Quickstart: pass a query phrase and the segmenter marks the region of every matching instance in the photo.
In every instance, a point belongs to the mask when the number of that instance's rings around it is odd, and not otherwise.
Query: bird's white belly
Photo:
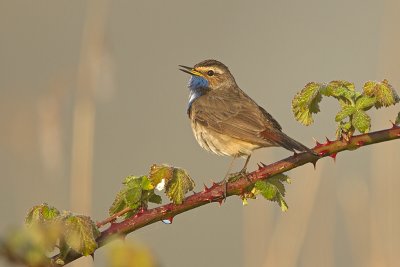
[[[253,150],[259,148],[259,145],[254,144],[231,137],[227,135],[221,134],[211,130],[199,124],[192,122],[192,127],[194,135],[201,147],[207,150],[219,155],[236,156],[241,156],[245,157],[251,154]]]

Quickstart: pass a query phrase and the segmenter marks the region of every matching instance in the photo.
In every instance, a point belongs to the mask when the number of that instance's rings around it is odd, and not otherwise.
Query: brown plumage
[[[189,102],[188,113],[193,131],[197,141],[205,149],[211,151],[219,155],[226,155],[235,157],[248,157],[244,169],[253,150],[264,147],[280,146],[292,151],[307,151],[313,153],[310,149],[283,133],[280,125],[266,110],[261,107],[238,87],[233,76],[225,65],[215,60],[206,60],[197,64],[193,68],[182,66],[181,70],[192,75],[191,79],[188,86],[190,90],[190,98]]]

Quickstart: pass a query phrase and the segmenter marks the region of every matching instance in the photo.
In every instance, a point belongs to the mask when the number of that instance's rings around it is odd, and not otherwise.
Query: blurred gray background
[[[400,19],[398,15],[400,2],[395,0],[377,1],[368,0],[346,1],[130,1],[126,0],[50,1],[0,0],[0,155],[1,182],[0,191],[0,236],[12,226],[21,224],[28,209],[35,204],[46,202],[57,207],[91,215],[96,220],[104,219],[124,176],[146,174],[153,163],[166,163],[185,168],[197,182],[197,191],[202,190],[202,184],[222,179],[231,159],[210,154],[199,147],[192,134],[186,112],[188,92],[186,85],[189,77],[177,70],[177,64],[192,65],[207,58],[215,58],[229,66],[239,85],[243,89],[278,120],[289,135],[309,146],[314,145],[313,137],[322,141],[327,136],[333,139],[336,126],[333,119],[338,109],[334,100],[323,100],[321,113],[317,115],[313,127],[304,127],[294,120],[290,107],[294,94],[310,81],[326,82],[337,79],[353,81],[359,89],[366,80],[380,80],[387,78],[396,88],[400,89]],[[398,169],[400,142],[394,141],[339,154],[335,164],[330,158],[319,161],[316,170],[309,164],[288,173],[294,180],[288,188],[289,211],[283,214],[277,205],[258,199],[243,207],[239,198],[230,198],[220,207],[214,203],[177,216],[171,225],[157,223],[129,235],[129,239],[148,246],[162,266],[398,266],[400,243],[399,178]],[[249,170],[256,168],[256,162],[269,163],[291,155],[282,149],[273,148],[257,151],[250,164]],[[386,110],[372,111],[373,130],[387,128],[399,110],[397,106]],[[106,266],[107,248],[101,248],[97,254],[93,266]],[[74,266],[87,266],[92,263],[90,258],[78,261]],[[0,260],[1,267],[9,265]]]

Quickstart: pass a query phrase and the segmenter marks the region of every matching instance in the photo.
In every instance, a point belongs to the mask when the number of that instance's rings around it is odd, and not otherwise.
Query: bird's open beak
[[[182,68],[178,70],[180,70],[191,75],[200,76],[204,76],[199,72],[194,69],[194,68],[181,65],[177,65]]]

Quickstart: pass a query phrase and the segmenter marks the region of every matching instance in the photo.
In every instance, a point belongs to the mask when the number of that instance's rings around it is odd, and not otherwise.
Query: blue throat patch
[[[199,97],[205,94],[208,89],[208,85],[209,85],[208,81],[204,78],[199,76],[192,75],[189,81],[188,86],[188,87],[190,91],[188,107],[189,110],[191,106],[194,101],[195,100]]]

